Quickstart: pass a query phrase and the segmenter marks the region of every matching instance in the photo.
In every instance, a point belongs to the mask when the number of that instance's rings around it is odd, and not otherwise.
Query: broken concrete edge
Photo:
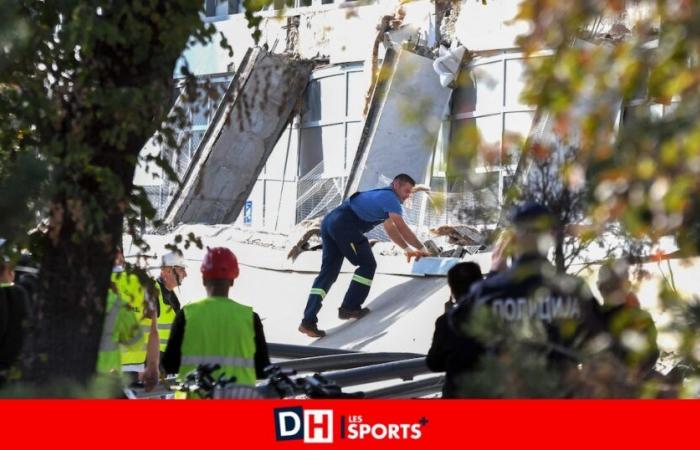
[[[245,202],[249,197],[258,179],[259,175],[266,164],[273,151],[276,144],[287,128],[288,124],[294,120],[294,112],[297,106],[298,100],[292,103],[286,118],[276,132],[264,156],[259,161],[257,166],[254,170],[256,177],[250,178],[245,188],[238,196],[231,201],[231,205],[235,205],[224,215],[224,222],[233,223],[237,218]],[[310,60],[304,60],[293,57],[289,57],[290,62],[297,66],[307,66],[308,74],[303,80],[299,77],[294,81],[294,85],[290,87],[290,91],[299,93],[299,97],[303,96],[310,79],[311,74],[317,63]],[[284,71],[291,71],[288,66]]]
[[[355,192],[359,183],[361,172],[359,169],[366,161],[372,136],[379,123],[378,118],[381,117],[381,111],[386,101],[388,91],[398,60],[396,51],[392,48],[387,48],[382,65],[379,70],[378,79],[374,87],[372,94],[372,98],[369,110],[365,119],[362,131],[353,163],[347,182],[343,199],[348,197]],[[391,73],[392,76],[379,77],[379,74],[387,74]]]
[[[236,87],[234,100],[226,107],[227,114],[211,125],[217,128],[207,143],[204,153],[199,156],[187,182],[166,218],[166,222],[205,223],[234,223],[255,185],[257,179],[291,117],[295,106],[302,97],[314,66],[314,61],[296,59],[283,54],[275,54],[259,51],[246,70],[245,82]],[[285,88],[275,91],[271,86],[282,86]],[[251,113],[260,116],[253,123]],[[212,169],[216,175],[209,179]],[[256,100],[262,94],[262,100]]]
[[[202,138],[192,158],[193,163],[190,164],[180,186],[172,198],[166,210],[163,221],[167,224],[176,223],[182,209],[183,203],[197,181],[196,175],[205,164],[211,152],[223,129],[225,122],[250,75],[254,66],[263,50],[257,47],[248,49],[235,74],[228,86],[215,112],[213,117]]]

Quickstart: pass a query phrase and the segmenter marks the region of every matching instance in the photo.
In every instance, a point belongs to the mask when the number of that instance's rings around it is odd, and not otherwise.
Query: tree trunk
[[[54,13],[73,18],[73,22],[57,28],[58,42],[70,50],[83,52],[78,63],[70,58],[66,60],[58,47],[55,57],[57,64],[69,64],[59,70],[72,82],[52,84],[51,107],[55,108],[52,121],[40,121],[37,133],[53,167],[53,190],[48,231],[41,239],[41,266],[36,323],[19,361],[22,379],[40,386],[50,385],[63,390],[66,382],[85,385],[93,378],[102,331],[106,297],[117,244],[121,242],[125,211],[131,218],[136,213],[130,207],[134,173],[139,152],[166,116],[175,64],[192,33],[206,34],[198,13],[202,2],[195,0],[161,0],[146,3],[135,0],[105,3],[97,15],[77,2],[67,2],[56,7]],[[61,395],[64,390],[47,393]],[[81,20],[90,25],[83,28]]]

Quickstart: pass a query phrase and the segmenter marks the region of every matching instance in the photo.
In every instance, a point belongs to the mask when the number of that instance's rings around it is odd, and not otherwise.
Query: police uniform
[[[550,369],[562,371],[579,363],[580,352],[591,337],[602,331],[603,325],[600,306],[583,280],[578,277],[559,273],[544,257],[534,254],[525,254],[513,262],[511,267],[484,280],[473,287],[469,294],[462,298],[449,317],[450,325],[455,332],[466,338],[478,341],[483,347],[482,354],[499,354],[507,349],[509,339],[514,339],[546,357]],[[464,355],[465,364],[447,371],[446,382],[454,388],[463,372],[474,368],[474,355]]]

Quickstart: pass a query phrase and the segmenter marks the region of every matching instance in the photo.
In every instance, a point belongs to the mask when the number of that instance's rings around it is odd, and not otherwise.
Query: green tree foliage
[[[63,378],[84,384],[94,372],[107,288],[116,245],[120,242],[125,219],[130,232],[135,232],[140,218],[155,215],[144,191],[133,187],[132,180],[140,149],[155,132],[160,132],[160,139],[176,147],[172,130],[183,113],[165,121],[173,93],[173,70],[188,41],[209,42],[214,30],[200,20],[200,0],[152,0],[142,1],[17,1],[4,4],[0,29],[0,146],[0,233],[18,246],[27,246],[28,232],[39,222],[41,233],[34,233],[32,245],[43,266],[36,329],[22,362],[22,378],[46,384],[51,378]],[[156,155],[153,160],[168,170],[168,165]]]

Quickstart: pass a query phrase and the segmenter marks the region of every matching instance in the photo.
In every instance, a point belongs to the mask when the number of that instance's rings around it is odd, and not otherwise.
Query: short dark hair
[[[402,183],[409,183],[413,186],[417,185],[416,184],[415,180],[410,176],[404,173],[403,173],[396,175],[393,180],[394,181],[398,181]]]
[[[447,274],[447,281],[453,296],[456,299],[468,293],[472,285],[476,282],[482,280],[483,276],[479,265],[473,262],[461,262],[452,267]]]

